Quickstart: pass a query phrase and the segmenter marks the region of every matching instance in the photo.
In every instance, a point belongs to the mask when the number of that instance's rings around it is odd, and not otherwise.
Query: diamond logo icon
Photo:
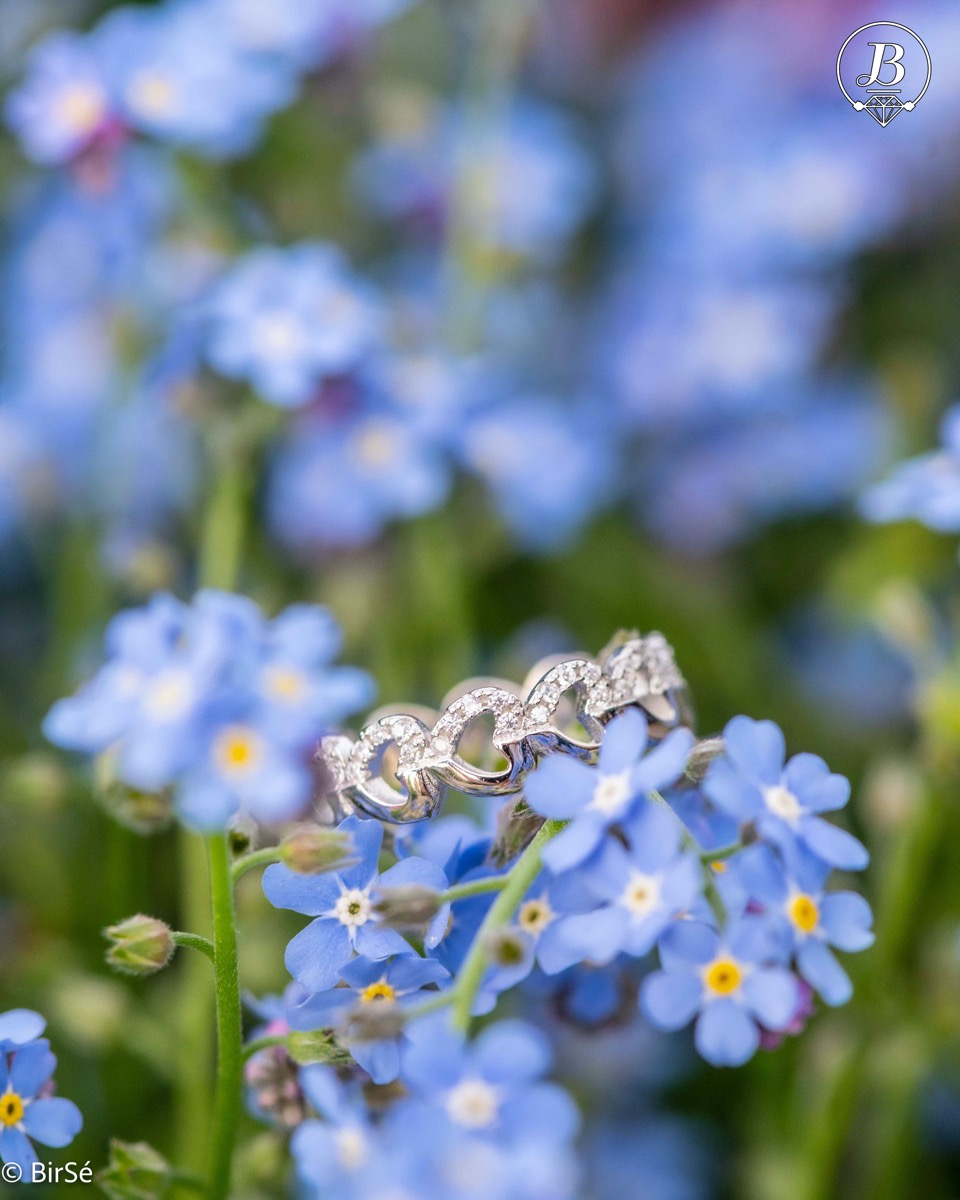
[[[889,94],[877,94],[872,96],[864,105],[865,110],[882,126],[888,125],[905,107],[897,95]]]

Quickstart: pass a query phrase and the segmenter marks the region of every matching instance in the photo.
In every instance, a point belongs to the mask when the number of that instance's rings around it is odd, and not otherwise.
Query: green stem
[[[508,923],[540,871],[543,846],[566,826],[564,821],[546,821],[506,876],[504,886],[486,916],[463,964],[453,997],[453,1024],[465,1032],[469,1029],[474,1001],[483,979],[489,960],[486,944],[491,933]]]
[[[209,1031],[213,1011],[209,985],[208,969],[198,956],[189,954],[177,968],[182,972],[177,1017],[177,1079],[174,1108],[176,1162],[191,1174],[203,1171],[209,1140],[208,1131],[212,1058]],[[209,929],[210,915],[204,847],[200,837],[182,827],[179,832],[180,919],[190,930]]]
[[[707,850],[699,849],[699,857],[704,864],[709,864],[722,861],[732,856],[744,848],[744,842],[738,841],[719,848],[715,850]]]
[[[187,947],[197,950],[206,956],[211,962],[215,962],[215,949],[213,943],[208,939],[196,934],[180,931],[176,931],[172,933],[173,942],[179,947]]]
[[[257,868],[275,863],[280,860],[280,852],[279,847],[268,847],[250,853],[234,862],[232,869],[232,878],[234,885],[248,872]]]
[[[407,1021],[415,1020],[451,1005],[455,999],[455,989],[449,989],[435,995],[415,1006],[405,1011]]]
[[[242,1060],[246,1061],[263,1050],[278,1046],[287,1046],[289,1041],[289,1034],[277,1034],[275,1035],[267,1035],[254,1039],[242,1046]]]
[[[480,879],[454,886],[441,894],[441,901],[445,903],[452,902],[492,892],[500,891],[506,887],[510,875],[505,874]]]
[[[218,1081],[211,1181],[209,1194],[210,1200],[226,1200],[230,1193],[233,1153],[241,1111],[242,1091],[242,1022],[234,899],[228,843],[225,835],[219,834],[207,838],[213,908],[214,929],[218,1063]]]
[[[200,586],[228,590],[235,588],[239,571],[244,525],[244,513],[246,488],[243,468],[247,457],[234,448],[232,453],[222,452],[214,455],[215,475],[201,534],[199,553],[198,576]]]

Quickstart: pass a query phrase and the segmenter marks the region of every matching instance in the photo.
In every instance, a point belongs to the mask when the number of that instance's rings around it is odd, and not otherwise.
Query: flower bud
[[[695,745],[688,758],[684,772],[687,778],[696,783],[702,782],[712,762],[724,753],[724,741],[720,736],[701,740]]]
[[[529,844],[544,823],[544,818],[531,810],[523,799],[513,802],[508,802],[497,812],[495,836],[487,859],[497,867],[502,867],[517,857]]]
[[[301,874],[313,874],[342,869],[351,864],[354,847],[350,836],[333,829],[309,825],[304,825],[291,832],[280,845],[280,860],[295,872]]]
[[[404,1010],[393,1000],[380,1000],[372,1004],[360,1004],[350,1010],[346,1015],[344,1025],[348,1038],[360,1042],[387,1040],[398,1037],[402,1033],[405,1022]]]
[[[171,930],[165,923],[155,918],[139,914],[105,929],[104,934],[111,944],[106,955],[107,963],[124,974],[140,976],[150,975],[164,968],[170,962],[175,946]]]
[[[425,933],[430,923],[440,910],[443,903],[441,893],[423,885],[412,884],[395,887],[378,889],[372,909],[384,926],[408,933]]]
[[[110,1145],[110,1156],[108,1166],[96,1176],[96,1182],[110,1200],[158,1200],[167,1193],[172,1177],[172,1171],[168,1161],[147,1143],[126,1143],[114,1139]]]
[[[291,1059],[299,1065],[306,1065],[314,1063],[321,1063],[337,1066],[343,1066],[349,1064],[351,1060],[349,1054],[339,1046],[330,1030],[320,1030],[311,1032],[291,1032],[287,1041],[287,1051]]]
[[[159,832],[169,825],[173,817],[172,795],[168,789],[156,793],[141,791],[130,786],[118,777],[116,753],[108,751],[97,757],[94,764],[94,786],[97,797],[104,810],[122,826],[138,834],[145,836]]]

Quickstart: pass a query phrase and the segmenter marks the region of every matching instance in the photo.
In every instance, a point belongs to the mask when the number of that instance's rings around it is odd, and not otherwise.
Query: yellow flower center
[[[661,882],[657,877],[634,871],[622,895],[621,902],[636,919],[643,919],[656,910],[661,900]]]
[[[526,902],[520,907],[517,918],[517,922],[520,928],[526,932],[535,935],[541,933],[549,924],[553,917],[553,913],[548,903],[541,899],[533,899]]]
[[[817,927],[819,919],[819,909],[817,903],[807,894],[797,894],[789,904],[788,911],[791,920],[797,928],[806,933],[810,933]]]
[[[369,1003],[383,1001],[394,1001],[396,997],[395,989],[385,982],[381,981],[368,986],[360,993],[360,999],[362,1003]]]
[[[257,734],[246,726],[234,725],[227,728],[217,737],[214,748],[214,755],[220,769],[224,774],[234,776],[249,774],[257,767],[262,757],[262,743]]]
[[[59,109],[61,117],[72,130],[79,134],[92,132],[104,117],[106,105],[102,91],[95,84],[76,84],[66,90],[60,98]]]
[[[302,698],[306,690],[306,682],[304,677],[301,673],[290,668],[280,667],[273,667],[266,672],[266,689],[276,699],[286,702],[296,702]]]
[[[18,1125],[24,1114],[24,1105],[20,1096],[12,1091],[0,1096],[0,1124],[10,1127]]]
[[[704,973],[704,981],[708,989],[718,995],[724,996],[729,995],[738,990],[742,981],[742,972],[737,963],[731,959],[717,959],[708,966]]]
[[[134,106],[151,115],[163,115],[173,108],[176,96],[175,90],[169,79],[155,72],[143,72],[132,82],[131,97]]]

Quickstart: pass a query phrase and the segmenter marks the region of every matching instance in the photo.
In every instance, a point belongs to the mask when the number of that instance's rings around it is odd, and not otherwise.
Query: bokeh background
[[[858,497],[891,463],[934,444],[939,416],[956,397],[960,339],[960,11],[954,3],[659,3],[640,0],[427,0],[406,4],[170,0],[136,9],[130,55],[151,77],[118,108],[96,104],[112,6],[59,0],[1,0],[0,76],[10,98],[1,146],[3,287],[0,310],[0,1009],[30,1005],[48,1014],[62,1092],[79,1102],[87,1123],[70,1156],[102,1166],[110,1135],[170,1147],[179,963],[150,982],[118,980],[102,963],[102,927],[137,910],[178,923],[176,834],[133,832],[122,798],[42,741],[43,714],[96,665],[105,620],[163,587],[188,596],[196,584],[201,515],[214,469],[233,473],[246,512],[239,586],[271,612],[298,599],[327,603],[346,630],[345,659],[373,673],[382,699],[436,704],[455,682],[484,671],[519,680],[544,652],[601,648],[619,627],[663,630],[689,681],[703,735],[739,712],[778,721],[792,750],[814,750],[855,781],[851,821],[874,857],[862,885],[877,912],[877,946],[851,963],[855,1000],[737,1072],[706,1069],[684,1039],[655,1037],[634,1019],[587,1030],[556,1014],[562,1070],[588,1114],[589,1199],[947,1200],[960,1194],[960,685],[955,652],[957,544],[913,524],[873,527],[858,512]],[[345,253],[344,295],[376,312],[356,350],[290,402],[271,381],[237,381],[211,348],[209,297],[254,246],[333,242]],[[929,45],[935,73],[924,103],[884,128],[846,104],[835,85],[836,50],[852,30],[875,19],[905,20]],[[240,891],[242,971],[254,994],[283,989],[282,948],[296,924],[270,909],[251,878]],[[288,1195],[278,1140],[249,1121],[237,1197]],[[76,31],[52,64],[40,52],[60,30]]]

